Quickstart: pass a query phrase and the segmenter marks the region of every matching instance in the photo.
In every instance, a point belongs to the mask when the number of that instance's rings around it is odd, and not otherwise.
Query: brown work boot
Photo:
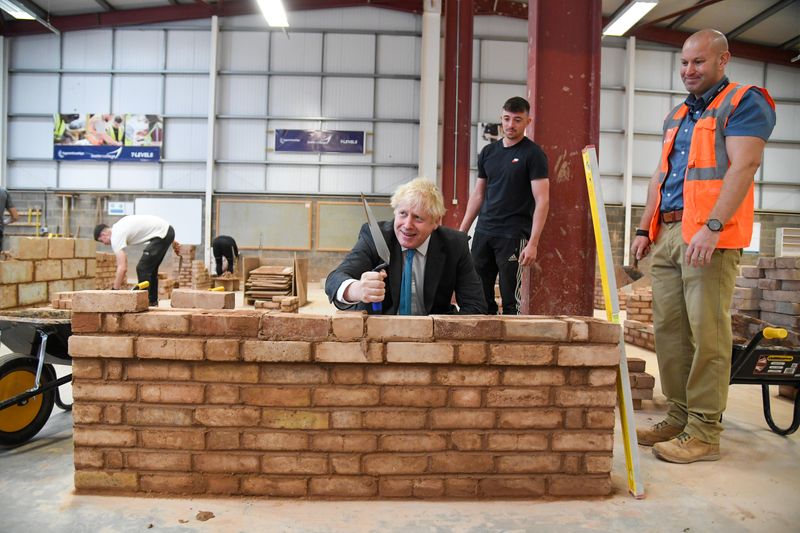
[[[675,438],[665,442],[658,443],[653,446],[653,454],[660,459],[669,462],[685,464],[700,461],[715,461],[720,459],[720,447],[718,443],[714,444],[702,441],[683,432]]]
[[[648,446],[652,446],[657,443],[667,441],[679,435],[683,430],[683,428],[669,424],[665,419],[648,428],[636,428],[638,445]]]

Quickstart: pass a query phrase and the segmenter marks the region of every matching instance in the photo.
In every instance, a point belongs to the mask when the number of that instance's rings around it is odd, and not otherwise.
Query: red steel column
[[[442,139],[443,137],[441,187],[447,212],[443,220],[445,226],[458,228],[465,211],[469,195],[469,182],[471,115],[473,14],[473,0],[445,0],[444,91]]]
[[[582,148],[589,144],[599,145],[600,56],[601,44],[601,0],[567,1],[530,0],[528,19],[529,48],[528,63],[528,91],[534,120],[527,134],[545,150],[549,160],[550,198],[549,216],[538,247],[538,263],[542,271],[529,269],[523,279],[521,312],[525,314],[549,314],[592,315],[594,290],[596,251],[581,153]]]

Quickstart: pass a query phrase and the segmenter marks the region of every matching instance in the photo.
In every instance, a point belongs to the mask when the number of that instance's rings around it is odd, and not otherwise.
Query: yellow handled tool
[[[783,328],[765,327],[763,331],[763,337],[767,339],[784,339],[788,336],[788,332]]]
[[[222,292],[225,290],[224,286],[221,286],[217,287],[207,289],[210,291],[218,292]]]
[[[134,290],[144,290],[148,289],[150,285],[149,281],[143,281],[138,283],[131,288],[132,292]]]

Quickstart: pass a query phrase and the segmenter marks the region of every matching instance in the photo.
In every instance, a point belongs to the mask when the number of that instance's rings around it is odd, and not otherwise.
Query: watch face
[[[706,224],[709,229],[714,232],[720,232],[723,226],[722,224],[719,220],[715,219],[709,219]]]

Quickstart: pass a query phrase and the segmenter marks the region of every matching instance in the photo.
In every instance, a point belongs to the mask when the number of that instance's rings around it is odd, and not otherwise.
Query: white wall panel
[[[8,145],[7,152],[9,158],[53,158],[53,117],[47,116],[45,117],[36,117],[14,118],[8,122]]]
[[[267,144],[265,122],[260,121],[237,119],[225,119],[218,122],[216,131],[217,143],[216,158],[223,160],[248,161],[264,161]]]
[[[764,86],[764,65],[762,62],[740,59],[733,57],[729,62],[726,70],[726,74],[730,80],[744,84],[752,84],[760,86]]]
[[[771,139],[800,141],[800,104],[796,103],[776,103],[776,124],[771,136]],[[800,146],[795,148],[800,151]]]
[[[800,191],[797,187],[775,186],[769,186],[764,189],[762,198],[761,209],[768,210],[800,212]]]
[[[800,98],[800,80],[798,80],[798,71],[797,67],[793,67],[771,64],[767,66],[766,87],[773,98]]]
[[[283,116],[316,117],[321,115],[321,77],[291,77],[273,76],[270,80],[270,90],[268,96],[268,106],[269,114],[276,116]]]
[[[168,159],[205,161],[206,157],[207,129],[207,121],[203,119],[165,119],[164,132],[165,143],[163,157]]]
[[[105,74],[89,74],[85,75],[73,74],[63,74],[61,81],[61,101],[58,107],[58,112],[67,113],[108,112],[111,108],[111,88],[112,76]]]
[[[634,139],[633,148],[633,176],[651,176],[657,167],[660,157],[662,143],[660,137],[650,136],[645,137],[638,137]],[[645,197],[636,197],[641,204],[644,204]]]
[[[28,74],[17,73],[9,75],[8,113],[57,113],[58,76],[54,74]]]
[[[375,47],[376,37],[371,35],[326,34],[324,41],[324,72],[347,73],[373,73],[375,69]]]
[[[201,164],[168,164],[163,166],[162,173],[162,177],[163,189],[171,191],[202,191],[205,187],[205,166]]]
[[[375,117],[380,118],[407,119],[419,119],[420,82],[415,80],[383,79],[377,79]]]
[[[527,42],[497,41],[488,41],[484,40],[481,44],[480,51],[480,66],[481,78],[509,80],[518,80],[522,83],[526,83],[527,69]]]
[[[318,73],[322,71],[322,34],[316,33],[299,33],[290,31],[290,37],[277,31],[271,34],[270,64],[272,71],[301,72]]]
[[[305,192],[312,193],[317,191],[318,187],[318,183],[319,169],[315,167],[271,165],[267,167],[267,188],[268,192]]]
[[[527,39],[527,35],[528,29],[527,20],[498,16],[475,16],[473,26],[473,34],[478,37],[493,36],[508,38],[514,38]]]
[[[623,181],[622,177],[602,175],[601,171],[602,190],[603,200],[604,204],[615,204],[619,205],[623,203],[623,186],[622,188]]]
[[[42,35],[33,35],[22,38],[7,39],[6,42],[10,43],[9,50],[9,64],[10,68],[30,68],[53,69],[60,67],[60,55],[59,51],[60,47],[58,36],[49,33]]]
[[[112,65],[112,30],[91,30],[90,31],[68,32],[62,33],[62,47],[63,67],[67,69],[110,69]]]
[[[420,75],[420,66],[421,38],[412,36],[379,35],[377,45],[378,61],[377,70],[379,74]]]
[[[600,129],[607,129],[623,130],[625,127],[625,116],[626,110],[625,108],[626,94],[620,91],[606,90],[600,90]]]
[[[165,32],[160,30],[115,30],[114,59],[114,66],[118,69],[164,69],[164,42]]]
[[[800,149],[795,145],[775,145],[767,144],[764,151],[763,172],[763,179],[769,181],[791,181],[798,182],[798,169],[800,169]]]
[[[375,168],[374,182],[375,188],[373,192],[376,194],[393,194],[398,186],[411,180],[417,177],[417,169],[413,168],[396,168],[387,167],[383,168]]]
[[[62,188],[84,190],[106,190],[108,187],[108,163],[88,162],[65,162],[60,164],[59,177],[59,186]]]
[[[413,14],[371,7],[354,7],[352,8],[328,9],[301,11],[292,11],[288,13],[290,27],[302,27],[332,29],[360,29],[369,28],[376,31],[420,31],[420,17]]]
[[[472,83],[471,88],[471,96],[470,117],[475,117],[480,115],[480,97],[479,97],[482,85],[478,83]],[[444,107],[442,103],[442,108]]]
[[[207,116],[208,112],[208,77],[196,75],[166,75],[165,80],[165,114],[183,114]]]
[[[601,84],[607,86],[624,86],[626,78],[627,53],[625,49],[613,47],[601,47]]]
[[[219,37],[220,44],[218,54],[220,69],[225,70],[233,70],[264,71],[268,70],[269,54],[269,32],[248,32],[222,31]]]
[[[480,89],[480,95],[478,121],[483,122],[500,122],[500,118],[502,113],[502,106],[506,100],[514,96],[526,97],[526,84],[516,85],[498,84],[482,83]]]
[[[244,76],[226,75],[218,78],[218,91],[217,95],[218,105],[218,114],[263,116],[267,114],[268,77],[264,76]]]
[[[625,144],[625,138],[622,134],[604,133],[600,133],[598,160],[599,168],[601,174],[621,174],[623,170],[625,158],[624,154]]]
[[[56,162],[52,161],[37,162],[31,161],[18,162],[10,161],[7,168],[7,187],[13,189],[34,189],[55,188],[57,184]]]
[[[323,92],[322,115],[327,117],[346,118],[369,118],[373,116],[374,85],[374,79],[350,78],[329,78],[323,78]]]
[[[166,64],[168,69],[188,70],[199,70],[208,71],[210,59],[210,32],[206,31],[189,31],[177,30],[167,32],[167,62]]]
[[[634,98],[634,104],[635,108],[634,117],[634,131],[639,132],[645,132],[660,133],[663,128],[663,122],[666,115],[671,109],[670,97],[664,94],[650,93],[637,93]]]
[[[250,193],[265,191],[266,175],[266,167],[262,165],[249,165],[221,164],[217,166],[216,179],[216,189],[224,191],[238,191]]]
[[[667,51],[647,50],[637,49],[635,57],[636,64],[635,71],[635,88],[667,89],[671,89],[672,69],[672,65],[671,61],[672,53]]]
[[[418,126],[410,124],[398,124],[376,123],[375,130],[374,144],[375,150],[375,161],[379,163],[401,163],[416,164],[418,160]]]
[[[371,179],[371,169],[367,167],[322,167],[320,175],[320,192],[335,194],[349,194],[370,193],[372,188]]]
[[[153,163],[116,163],[110,165],[110,189],[115,190],[159,190],[160,186],[159,181],[159,175],[160,165]]]
[[[112,81],[112,94],[111,111],[115,113],[163,113],[162,104],[162,77],[158,75],[115,75]]]

